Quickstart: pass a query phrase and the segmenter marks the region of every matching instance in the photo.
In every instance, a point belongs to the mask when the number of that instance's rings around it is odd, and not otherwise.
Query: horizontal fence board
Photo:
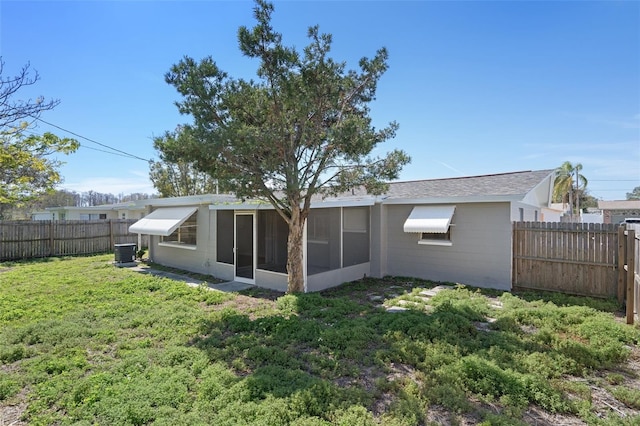
[[[552,291],[596,297],[616,297],[618,293],[619,261],[618,233],[619,224],[596,224],[533,222],[513,222],[513,275],[512,284],[515,289],[527,289]]]
[[[127,232],[129,227],[138,220],[132,219],[113,219],[109,220],[98,220],[84,221],[80,220],[62,221],[0,221],[0,261],[47,257],[90,254],[112,252],[114,244],[131,243],[138,243],[138,235]],[[147,248],[149,239],[147,235],[142,235],[142,246]]]

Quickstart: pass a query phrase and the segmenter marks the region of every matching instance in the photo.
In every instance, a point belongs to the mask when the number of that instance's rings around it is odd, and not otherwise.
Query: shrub
[[[20,388],[18,381],[14,380],[11,376],[5,373],[0,372],[0,402],[13,396],[19,392]]]

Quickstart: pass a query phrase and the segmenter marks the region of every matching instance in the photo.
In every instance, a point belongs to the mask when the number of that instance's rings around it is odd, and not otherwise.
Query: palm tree
[[[573,218],[573,202],[575,197],[577,206],[576,210],[579,212],[579,205],[580,193],[585,190],[588,182],[586,178],[580,173],[583,167],[582,164],[578,163],[574,166],[571,162],[565,161],[560,167],[556,169],[556,177],[554,183],[554,188],[553,195],[555,200],[560,200],[564,203],[565,199],[568,199],[571,217]],[[574,186],[574,176],[575,178],[575,189]]]

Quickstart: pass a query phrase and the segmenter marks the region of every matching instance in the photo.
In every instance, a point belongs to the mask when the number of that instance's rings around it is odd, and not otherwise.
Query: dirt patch
[[[270,298],[260,298],[242,295],[238,295],[233,299],[229,300],[219,304],[208,306],[209,309],[217,311],[229,308],[234,309],[248,316],[252,320],[262,317],[262,313],[276,309],[275,297],[272,301]]]
[[[27,390],[25,387],[20,393],[6,401],[3,401],[0,405],[0,426],[23,426],[29,424],[21,420],[22,416],[27,407]]]

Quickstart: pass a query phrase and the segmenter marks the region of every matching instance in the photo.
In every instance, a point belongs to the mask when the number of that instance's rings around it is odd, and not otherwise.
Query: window
[[[311,210],[307,219],[307,274],[311,275],[341,268],[341,252],[340,248],[341,232],[341,208],[321,208]]]
[[[65,220],[66,216],[66,214],[64,213],[60,213],[60,220]]]
[[[91,220],[106,219],[106,214],[80,214],[80,220]]]
[[[427,241],[451,241],[451,228],[449,228],[446,233],[421,233],[421,237],[420,242]]]
[[[307,221],[307,237],[308,241],[316,243],[328,243],[329,237],[329,221],[330,209],[318,209],[310,212]]]
[[[190,216],[174,231],[170,235],[161,237],[161,243],[167,243],[183,245],[189,245],[196,246],[197,226],[197,212]]]
[[[420,237],[417,244],[428,245],[452,246],[451,232],[451,228],[455,211],[455,206],[449,205],[436,205],[432,206],[415,206],[405,222],[404,227],[404,231],[408,233],[419,233]]]
[[[356,208],[343,208],[343,267],[346,267],[369,262],[370,249],[369,244],[369,207],[360,207]]]
[[[288,256],[287,250],[288,230],[288,225],[280,215],[274,210],[264,210],[258,212],[257,221],[257,240],[258,268],[264,270],[281,273],[287,273],[287,268],[286,268]]]
[[[233,252],[234,238],[234,212],[231,210],[218,210],[216,217],[216,251],[217,253],[216,258],[217,262],[229,264],[234,264],[234,256]]]

